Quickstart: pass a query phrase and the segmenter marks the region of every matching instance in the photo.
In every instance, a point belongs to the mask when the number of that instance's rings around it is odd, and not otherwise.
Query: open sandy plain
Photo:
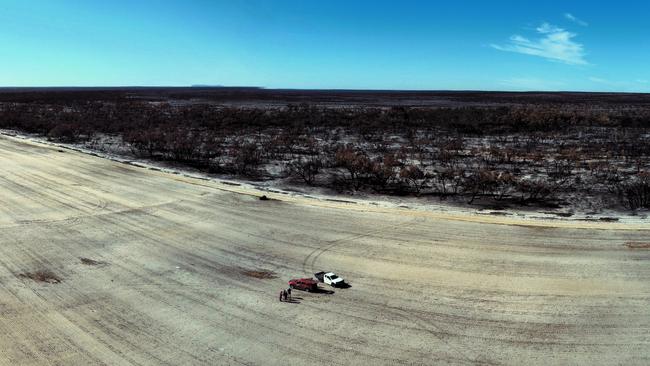
[[[257,199],[260,193],[239,187],[144,169],[66,150],[0,136],[0,364],[5,365],[231,365],[386,365],[497,364],[520,365],[600,364],[647,365],[650,361],[650,226],[642,224],[546,221],[435,214],[421,211],[364,206],[276,194],[270,202]],[[308,276],[321,269],[336,270],[348,279],[352,287],[314,294],[295,292],[296,303],[279,303],[277,295],[291,277]]]

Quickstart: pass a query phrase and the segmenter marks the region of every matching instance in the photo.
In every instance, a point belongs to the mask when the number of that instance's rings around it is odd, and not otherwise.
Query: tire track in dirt
[[[405,223],[401,223],[392,225],[391,226],[376,230],[371,230],[366,232],[328,241],[324,241],[327,243],[325,246],[319,247],[311,251],[304,259],[302,265],[302,271],[306,276],[311,277],[315,271],[315,264],[322,254],[344,243],[353,241],[361,238],[370,237],[398,228],[404,228],[415,224],[418,220],[418,217]],[[308,264],[309,262],[309,270],[307,270]]]

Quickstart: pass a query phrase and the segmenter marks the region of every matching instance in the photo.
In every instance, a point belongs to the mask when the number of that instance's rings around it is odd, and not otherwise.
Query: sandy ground
[[[641,365],[650,363],[650,232],[649,224],[552,221],[441,213],[355,204],[267,193],[274,201],[260,201],[255,190],[155,171],[7,137],[0,137],[0,332],[0,364],[208,365],[457,364],[610,364]],[[280,303],[276,296],[290,278],[309,275],[321,269],[335,270],[348,279],[352,287],[314,294],[294,292],[295,303]],[[35,281],[28,276],[41,271],[61,280]],[[270,271],[274,278],[257,278],[251,271]]]

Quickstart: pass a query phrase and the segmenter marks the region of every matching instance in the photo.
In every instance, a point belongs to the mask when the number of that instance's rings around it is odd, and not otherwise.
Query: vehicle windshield
[[[330,279],[334,280],[338,278],[338,276],[336,275],[332,275],[331,274]]]

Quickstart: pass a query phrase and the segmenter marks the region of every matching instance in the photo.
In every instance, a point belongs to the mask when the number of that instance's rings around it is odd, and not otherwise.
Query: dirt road
[[[500,222],[495,218],[465,218],[279,196],[282,200],[261,201],[246,189],[148,170],[56,148],[0,137],[0,332],[0,364],[212,365],[451,364],[650,364],[650,248],[650,227],[604,223]],[[307,276],[318,270],[335,270],[347,278],[353,287],[315,294],[294,292],[295,303],[278,303],[277,294],[291,277]]]

